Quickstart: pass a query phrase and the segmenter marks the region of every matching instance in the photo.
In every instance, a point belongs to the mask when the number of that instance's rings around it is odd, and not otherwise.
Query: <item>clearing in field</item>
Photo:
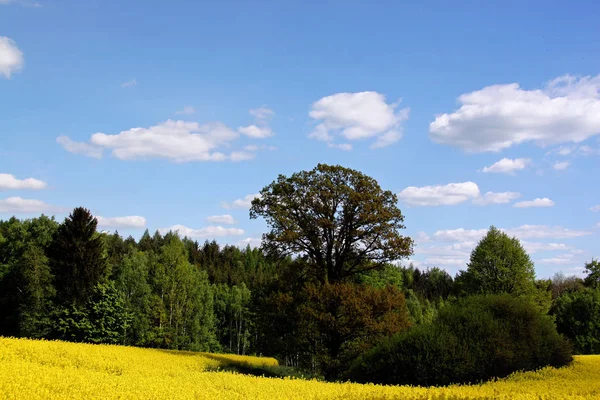
[[[0,399],[276,399],[545,399],[581,399],[600,398],[600,356],[577,356],[572,366],[560,369],[546,368],[538,372],[518,373],[506,379],[479,385],[426,388],[332,383],[295,379],[280,379],[251,376],[216,370],[231,363],[240,363],[258,367],[277,365],[276,359],[168,351],[118,346],[81,344],[52,341],[0,338]]]

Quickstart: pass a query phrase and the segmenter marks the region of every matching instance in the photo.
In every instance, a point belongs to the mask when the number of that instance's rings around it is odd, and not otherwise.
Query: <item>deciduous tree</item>
[[[373,269],[380,269],[388,262],[412,255],[412,240],[400,234],[400,230],[405,228],[403,215],[397,205],[397,196],[390,191],[382,190],[376,180],[357,171],[339,166],[320,164],[312,170],[295,173],[288,177],[282,175],[260,192],[260,197],[253,200],[250,212],[250,218],[264,217],[271,231],[263,236],[263,246],[269,253],[279,255],[285,254],[306,255],[319,269],[319,280],[332,283],[341,281],[353,275]]]

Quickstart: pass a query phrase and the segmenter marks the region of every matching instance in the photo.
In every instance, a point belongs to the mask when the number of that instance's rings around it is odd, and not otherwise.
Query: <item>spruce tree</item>
[[[59,228],[51,249],[51,261],[52,271],[54,275],[58,301],[63,304],[74,304],[81,305],[90,297],[96,286],[106,278],[108,271],[108,266],[104,254],[104,247],[102,237],[96,233],[97,221],[87,209],[80,207],[74,210]]]

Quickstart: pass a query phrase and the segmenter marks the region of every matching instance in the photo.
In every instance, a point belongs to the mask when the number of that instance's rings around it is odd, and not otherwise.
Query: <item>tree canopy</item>
[[[535,277],[534,264],[518,239],[510,237],[505,233],[492,226],[471,253],[470,261],[467,265],[467,270],[461,272],[457,278],[458,283],[465,292],[475,294],[500,294],[505,293],[519,295],[527,295],[535,291]]]
[[[96,233],[97,221],[89,211],[81,206],[74,210],[59,228],[51,249],[51,265],[55,280],[57,295],[62,302],[83,304],[90,296],[95,289],[95,286],[105,278],[108,271],[108,266],[104,254],[104,244],[102,238]]]
[[[263,246],[270,254],[283,255],[305,255],[317,268],[319,280],[323,282],[339,282],[350,276],[366,271],[383,267],[388,262],[404,258],[412,254],[412,240],[400,234],[400,230],[406,228],[403,224],[404,217],[397,205],[397,196],[390,191],[382,190],[376,180],[357,171],[339,166],[320,164],[312,170],[297,172],[288,177],[281,175],[269,185],[262,189],[259,197],[253,200],[250,212],[250,218],[264,217],[271,231],[263,235]]]

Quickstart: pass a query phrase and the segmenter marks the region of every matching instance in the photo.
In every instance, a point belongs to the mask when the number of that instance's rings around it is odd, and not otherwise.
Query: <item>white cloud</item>
[[[536,199],[529,201],[523,201],[515,203],[513,207],[519,208],[548,207],[552,207],[556,204],[553,201],[548,198],[536,198]]]
[[[5,77],[6,79],[10,79],[12,74],[21,70],[24,63],[24,59],[22,51],[19,49],[14,41],[8,37],[0,36],[0,75]]]
[[[272,110],[264,106],[259,108],[250,110],[250,114],[256,118],[258,120],[266,121],[274,117],[276,113]]]
[[[135,78],[133,79],[125,82],[121,84],[122,89],[123,88],[126,88],[133,87],[137,85],[137,82]]]
[[[163,234],[170,231],[177,232],[182,236],[186,236],[192,238],[210,238],[226,236],[239,236],[244,235],[244,230],[239,228],[226,228],[219,226],[210,226],[198,229],[194,229],[187,227],[183,225],[175,225],[168,228],[163,228],[159,229],[159,232],[163,233]]]
[[[133,216],[111,217],[107,218],[100,216],[96,217],[99,227],[114,228],[142,228],[146,226],[146,219],[141,216]]]
[[[439,230],[434,233],[432,239],[439,241],[448,242],[474,242],[478,241],[487,233],[487,229],[482,229],[472,230],[461,228],[456,229],[446,230]]]
[[[428,236],[426,232],[420,231],[414,239],[417,244],[429,242],[432,239]]]
[[[333,148],[337,148],[344,151],[350,151],[354,148],[353,147],[351,144],[347,143],[339,143],[341,144],[333,143],[328,143],[328,147]]]
[[[460,229],[439,230],[430,236],[420,231],[416,238],[415,254],[423,259],[423,264],[430,266],[463,266],[468,262],[471,252],[486,234],[488,229]],[[552,242],[548,243],[528,241],[524,239],[569,239],[591,234],[591,232],[570,230],[557,226],[535,225],[523,225],[515,228],[500,229],[512,237],[517,237],[529,253],[563,251],[568,251],[572,254],[580,254],[568,244]]]
[[[545,258],[537,261],[540,263],[545,264],[555,264],[559,265],[570,264],[574,262],[573,255],[573,254],[568,253],[566,254],[560,255],[556,257],[549,258]]]
[[[376,138],[375,142],[370,147],[379,148],[389,146],[402,138],[402,122],[408,119],[409,109],[405,108],[397,110],[399,103],[391,104],[387,103],[384,95],[371,91],[353,93],[339,93],[322,98],[314,103],[310,112],[310,117],[320,122],[308,137],[333,144],[336,135],[340,135],[349,141]]]
[[[46,188],[46,183],[42,181],[37,179],[31,178],[20,180],[16,178],[10,174],[0,173],[0,190],[21,190],[25,189],[36,190],[40,190]]]
[[[517,192],[497,192],[499,193],[491,192],[487,192],[482,196],[480,196],[473,199],[473,203],[477,205],[507,204],[521,196],[521,194]]]
[[[566,251],[571,250],[571,247],[565,244],[561,243],[549,243],[535,242],[521,241],[522,246],[523,245],[527,252],[533,254],[542,251]]]
[[[512,159],[504,158],[488,167],[483,168],[483,173],[504,173],[514,175],[515,171],[524,169],[531,164],[531,160],[526,158],[522,158]]]
[[[450,205],[454,205],[462,203],[468,200],[477,198],[480,194],[479,187],[472,181],[460,183],[452,183],[445,185],[440,185],[419,187],[411,186],[404,189],[398,194],[398,198],[403,202],[412,206],[427,206]]]
[[[242,208],[250,209],[252,200],[256,198],[260,198],[260,194],[256,193],[258,194],[251,194],[247,195],[243,198],[234,200],[233,202],[221,202],[221,206],[226,209],[244,209]]]
[[[190,115],[195,113],[196,112],[195,107],[187,105],[189,106],[185,106],[182,110],[179,110],[174,113],[177,115]]]
[[[570,164],[570,162],[569,161],[566,161],[562,162],[556,162],[553,166],[554,169],[557,170],[563,170],[567,169]]]
[[[231,153],[230,152],[229,159],[234,162],[237,162],[254,159],[256,155],[253,153],[245,151],[235,151]]]
[[[67,151],[76,154],[81,154],[90,157],[99,159],[102,158],[103,153],[103,149],[85,142],[80,142],[74,141],[68,137],[63,135],[58,137],[55,141],[59,144]]]
[[[515,228],[500,228],[511,237],[516,237],[521,240],[528,239],[570,239],[590,235],[591,231],[579,230],[572,230],[560,226],[538,225],[529,225],[525,224]],[[450,230],[439,230],[434,233],[431,239],[447,242],[453,242],[478,241],[487,233],[488,229],[468,229],[461,228]]]
[[[261,245],[261,238],[249,237],[248,237],[238,242],[238,247],[246,247],[249,245],[253,248],[260,247]]]
[[[5,199],[0,199],[0,213],[10,213],[19,214],[53,212],[59,212],[63,211],[61,208],[53,206],[39,200],[25,199],[18,197],[10,197]]]
[[[459,266],[464,265],[469,258],[471,252],[476,243],[472,241],[464,241],[466,242],[447,245],[435,245],[423,247],[415,247],[415,254],[424,256],[424,262],[426,265],[447,266]]]
[[[456,112],[438,115],[429,127],[431,139],[437,143],[457,146],[469,152],[499,151],[521,143],[532,142],[539,146],[545,146],[569,142],[578,143],[600,133],[600,76],[578,78],[568,75],[551,80],[542,90],[523,90],[517,83],[488,86],[480,90],[461,95],[458,100],[462,104]]]
[[[262,127],[255,125],[249,125],[249,126],[237,128],[239,132],[251,138],[257,139],[261,139],[273,136],[273,132],[271,130],[268,126],[262,126]]]
[[[526,225],[528,224],[515,228],[507,229],[503,229],[508,235],[517,237],[520,239],[525,239],[536,238],[541,239],[545,238],[552,239],[570,239],[585,236],[591,234],[591,232],[583,230],[571,230],[560,226],[538,225]]]
[[[575,145],[571,146],[561,146],[558,148],[547,152],[546,155],[556,154],[563,157],[570,156],[589,156],[596,155],[600,154],[600,149],[595,149],[587,145]]]
[[[389,131],[377,137],[376,141],[369,147],[373,149],[383,148],[388,146],[398,141],[402,138],[402,133],[398,131]]]
[[[590,211],[596,212],[600,212],[600,204],[598,205],[597,205],[590,207]]]
[[[274,134],[268,124],[270,119],[275,115],[274,111],[266,107],[262,107],[257,109],[251,109],[249,113],[255,117],[255,123],[245,127],[239,127],[238,132],[251,138],[256,139],[262,139],[270,137],[274,135]]]
[[[209,161],[238,161],[253,158],[253,154],[237,151],[227,154],[218,150],[229,147],[240,135],[236,132],[220,122],[204,124],[169,119],[165,122],[148,128],[134,128],[115,134],[96,133],[91,136],[90,143],[83,143],[75,142],[65,136],[61,136],[56,140],[68,151],[98,158],[102,157],[102,148],[110,149],[113,156],[122,160],[161,158],[176,162]]]
[[[236,222],[234,218],[230,215],[229,214],[225,214],[223,215],[216,215],[207,217],[207,221],[211,223],[220,224],[235,224]]]

